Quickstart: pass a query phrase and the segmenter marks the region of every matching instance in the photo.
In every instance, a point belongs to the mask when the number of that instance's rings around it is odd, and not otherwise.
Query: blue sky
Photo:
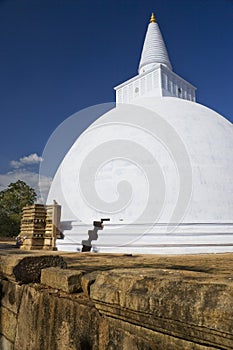
[[[51,134],[59,124],[74,113],[84,108],[97,104],[114,101],[115,97],[113,87],[137,74],[137,70],[144,37],[151,12],[154,11],[167,46],[174,71],[197,87],[197,101],[215,110],[233,122],[233,96],[232,92],[233,68],[233,47],[232,43],[233,27],[233,0],[227,0],[71,0],[0,0],[0,114],[1,118],[0,157],[0,189],[20,177],[36,187],[38,167],[44,147]]]

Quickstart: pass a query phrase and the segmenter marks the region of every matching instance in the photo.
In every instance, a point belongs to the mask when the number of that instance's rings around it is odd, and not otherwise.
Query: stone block
[[[14,350],[14,344],[8,340],[8,339],[1,335],[0,336],[0,349],[3,350]]]
[[[84,272],[82,271],[76,271],[68,269],[64,270],[65,269],[55,268],[51,267],[53,268],[47,268],[42,270],[41,277],[41,283],[46,285],[55,289],[58,289],[64,291],[68,293],[74,293],[82,291],[81,278],[82,277]]]
[[[62,293],[62,298],[60,293],[56,290],[48,288],[43,285],[34,284],[32,285],[25,285],[19,314],[18,315],[18,326],[15,341],[14,350],[86,350],[90,349],[95,350],[102,349],[98,347],[98,334],[99,314],[92,302],[81,293],[75,294]]]
[[[19,248],[22,250],[39,250],[43,249],[44,243],[44,238],[26,238],[23,242],[22,246]]]
[[[15,314],[11,311],[4,307],[1,307],[1,317],[0,330],[0,334],[1,334],[9,340],[10,342],[14,343],[16,333],[17,321],[17,315]]]
[[[90,294],[90,287],[95,281],[97,276],[100,271],[94,271],[90,273],[88,273],[83,275],[81,279],[81,283],[82,289],[85,295],[89,296]]]
[[[0,273],[9,279],[22,283],[40,282],[41,269],[48,267],[53,267],[57,266],[62,268],[66,268],[66,264],[63,258],[58,255],[46,254],[0,254]]]
[[[216,348],[199,344],[194,343],[180,338],[176,338],[165,333],[153,331],[149,329],[134,324],[129,322],[126,322],[120,319],[120,318],[105,317],[101,319],[99,330],[100,333],[99,338],[99,349],[104,350],[112,349],[133,350],[204,350],[217,350]]]
[[[90,297],[98,308],[101,314],[115,318],[119,318],[127,322],[133,323],[146,328],[191,342],[196,343],[200,343],[218,348],[230,349],[233,343],[232,325],[233,311],[233,283],[228,280],[215,276],[214,282],[212,276],[206,273],[189,271],[178,271],[166,269],[136,268],[138,269],[122,269],[100,272],[95,281],[90,287]]]
[[[6,280],[2,280],[1,283],[1,305],[16,314],[18,313],[21,301],[23,291],[23,287],[14,282],[10,283]]]

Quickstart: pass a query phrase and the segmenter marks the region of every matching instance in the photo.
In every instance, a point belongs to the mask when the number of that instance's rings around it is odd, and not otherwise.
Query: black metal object
[[[103,226],[104,221],[110,221],[110,218],[103,218],[99,221],[93,221],[94,230],[88,230],[88,240],[83,240],[82,243],[83,247],[82,248],[82,252],[86,252],[91,251],[92,246],[91,244],[92,240],[97,240],[98,236],[97,232],[99,231],[97,230],[103,230],[104,226],[104,224]]]

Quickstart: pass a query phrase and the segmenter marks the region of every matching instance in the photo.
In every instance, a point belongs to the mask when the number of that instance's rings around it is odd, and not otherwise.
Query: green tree
[[[22,208],[27,205],[32,205],[36,200],[37,195],[34,189],[29,186],[24,182],[20,180],[9,185],[8,188],[0,192],[0,236],[12,237],[18,235],[20,231],[20,224],[21,218]]]

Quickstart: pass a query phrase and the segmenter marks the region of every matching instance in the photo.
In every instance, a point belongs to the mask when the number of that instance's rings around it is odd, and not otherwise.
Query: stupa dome
[[[103,230],[94,244],[99,251],[138,253],[180,253],[229,252],[233,251],[233,131],[232,124],[213,110],[195,102],[195,88],[170,70],[170,60],[164,56],[168,61],[158,60],[156,65],[126,82],[116,87],[117,106],[99,118],[83,133],[77,139],[64,158],[55,176],[47,200],[48,204],[55,199],[62,207],[62,222],[64,233],[64,239],[57,243],[60,250],[78,250],[83,240],[87,239],[87,232],[92,226],[92,221],[110,217],[110,222]],[[147,35],[145,40],[153,44],[153,34],[157,39],[158,33],[153,30],[152,37]],[[152,19],[148,30],[156,24]],[[161,43],[160,47],[163,53],[165,44]],[[160,56],[152,52],[155,58]]]

